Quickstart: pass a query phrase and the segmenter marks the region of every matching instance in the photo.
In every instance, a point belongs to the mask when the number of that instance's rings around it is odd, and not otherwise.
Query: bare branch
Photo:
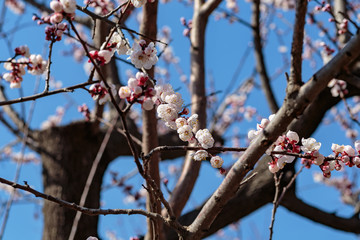
[[[90,191],[90,187],[92,183],[99,164],[109,140],[115,124],[117,120],[117,118],[113,120],[113,122],[112,127],[108,128],[104,138],[99,149],[94,161],[93,162],[89,173],[87,178],[86,183],[81,196],[80,202],[79,206],[84,206],[89,192]],[[77,232],[77,227],[81,217],[81,213],[79,210],[76,214],[72,224],[71,232],[70,233],[69,240],[73,240],[75,238],[76,230]]]
[[[222,1],[223,0],[209,0],[202,4],[199,14],[203,15],[207,17],[217,8]]]
[[[0,183],[8,185],[16,189],[20,189],[25,191],[31,193],[36,196],[55,203],[61,206],[81,212],[85,214],[94,216],[95,215],[112,215],[125,214],[129,215],[138,214],[151,218],[160,219],[167,222],[160,214],[153,213],[140,209],[95,209],[83,207],[74,203],[71,203],[61,199],[40,192],[32,188],[25,181],[25,185],[18,184],[0,177]]]
[[[10,100],[6,100],[0,95],[0,99],[3,101],[0,101],[0,106],[4,106],[13,104],[18,103],[35,100],[48,96],[61,93],[72,92],[76,89],[84,88],[85,86],[96,83],[101,82],[97,80],[94,80],[96,81],[82,83],[68,87],[47,92],[43,92],[38,94],[35,94],[31,96],[21,98]],[[0,90],[0,93],[1,95],[3,91]]]
[[[296,2],[296,13],[295,20],[293,37],[292,42],[291,55],[291,59],[290,80],[288,88],[292,85],[297,85],[298,87],[302,85],[302,76],[301,78],[302,70],[302,53],[303,47],[304,31],[305,19],[307,8],[308,1],[298,0]]]
[[[254,42],[255,58],[257,63],[256,68],[259,74],[262,86],[264,92],[269,106],[272,113],[276,113],[278,111],[279,107],[277,103],[270,83],[270,79],[267,72],[264,58],[262,49],[263,49],[261,36],[260,31],[260,0],[254,0],[252,8],[252,14],[253,36]]]
[[[281,204],[290,211],[297,213],[299,215],[309,219],[313,221],[330,227],[336,229],[348,232],[359,234],[360,232],[360,221],[357,217],[347,218],[340,217],[333,213],[329,213],[321,210],[306,203],[300,199],[294,194],[287,194],[284,198]]]

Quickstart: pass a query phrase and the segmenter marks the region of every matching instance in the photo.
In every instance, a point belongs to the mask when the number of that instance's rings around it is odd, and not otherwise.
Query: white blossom
[[[185,118],[179,117],[181,118],[177,118],[175,122],[177,127],[177,128],[181,128],[182,126],[187,125],[187,120]]]
[[[28,72],[33,75],[40,75],[44,73],[46,69],[47,61],[43,59],[41,55],[37,55],[33,54],[31,56],[30,54],[29,60],[32,65],[31,67],[28,67]]]
[[[129,43],[128,39],[123,39],[118,32],[114,32],[109,42],[111,44],[115,43],[116,45],[115,47],[118,54],[121,55],[125,55],[128,50]]]
[[[175,108],[170,104],[162,104],[158,106],[157,110],[158,116],[162,119],[167,122],[175,120],[177,118],[178,114]],[[176,125],[174,121],[175,126],[176,128]]]
[[[342,153],[344,150],[344,145],[340,145],[333,143],[331,147],[331,149],[334,153],[339,154],[337,153]]]
[[[177,130],[177,131],[179,135],[179,138],[183,141],[187,141],[193,137],[193,135],[191,127],[189,125],[185,125],[181,127]]]
[[[143,6],[146,2],[146,0],[131,0],[131,2],[134,6],[134,7],[138,8]]]
[[[298,143],[299,141],[299,137],[297,133],[293,131],[289,130],[286,135],[286,136],[289,140],[290,142],[294,143]]]
[[[195,136],[196,138],[199,142],[203,148],[207,149],[213,147],[214,144],[214,140],[211,134],[208,129],[204,129],[202,130],[198,130]]]
[[[158,59],[157,55],[157,51],[153,42],[150,42],[147,46],[145,40],[140,40],[139,43],[134,43],[131,49],[129,49],[128,54],[130,55],[129,57],[132,63],[133,64],[134,64],[136,68],[141,68],[150,69],[151,67],[157,63]]]
[[[345,152],[348,156],[353,157],[355,156],[355,150],[349,145],[345,145],[344,148],[344,154]]]
[[[182,108],[183,100],[180,93],[176,93],[172,94],[166,95],[165,99],[165,103],[166,101],[167,103],[175,105],[176,108],[178,112],[181,111]]]
[[[143,109],[148,111],[153,109],[154,105],[154,103],[152,99],[150,98],[145,98],[142,104],[142,107]]]
[[[127,86],[124,86],[120,88],[118,92],[119,96],[122,99],[126,99],[124,98],[130,97],[131,93],[131,89]]]
[[[360,140],[356,140],[358,141],[355,141],[354,146],[355,144],[355,148],[358,154],[359,152],[360,154]]]
[[[312,155],[316,158],[313,160],[313,162],[314,164],[320,166],[322,164],[323,164],[325,157],[316,150],[315,150]]]
[[[313,138],[309,138],[305,139],[303,137],[301,141],[302,143],[301,150],[306,153],[310,153],[314,151],[318,151],[320,148],[321,147],[321,143],[315,141],[317,140]]]
[[[270,164],[269,166],[269,170],[271,173],[275,173],[279,171],[281,169],[275,164]]]
[[[62,2],[64,12],[65,12],[69,14],[74,14],[76,9],[76,0],[60,0],[61,4]]]
[[[211,158],[210,162],[212,167],[217,168],[221,168],[224,162],[224,161],[221,157],[217,156],[215,156]]]
[[[105,64],[109,63],[114,53],[113,51],[105,50],[101,50],[98,52],[98,56],[102,57],[103,59],[104,57],[104,64]]]
[[[208,157],[208,152],[204,150],[198,150],[194,155],[194,160],[198,161],[202,161],[207,159],[206,158]]]
[[[192,117],[191,115],[187,121],[187,123],[191,126],[193,131],[195,131],[197,129],[198,125],[198,114],[193,114]]]

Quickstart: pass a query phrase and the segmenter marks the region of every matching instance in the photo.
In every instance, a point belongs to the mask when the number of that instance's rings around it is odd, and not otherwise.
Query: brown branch
[[[199,14],[203,15],[207,17],[217,8],[222,1],[223,0],[209,0],[202,4]]]
[[[210,1],[209,7],[203,7],[204,1],[200,0],[194,0],[194,9],[192,21],[192,29],[190,33],[191,49],[190,47],[191,64],[190,87],[192,107],[191,112],[193,114],[198,114],[199,128],[200,129],[206,128],[207,119],[206,111],[207,101],[206,101],[205,78],[205,31],[208,19],[209,9],[213,7],[219,1]],[[175,217],[179,217],[189,198],[199,174],[201,163],[199,162],[193,161],[192,156],[188,153],[185,159],[181,174],[172,193],[169,201],[175,213]]]
[[[8,185],[16,189],[20,189],[30,193],[37,197],[43,198],[44,199],[55,203],[61,206],[81,212],[85,214],[93,216],[98,215],[112,215],[125,214],[129,215],[138,214],[151,218],[160,219],[167,223],[168,221],[159,214],[155,213],[148,212],[144,210],[140,209],[95,209],[83,207],[74,203],[71,203],[61,199],[40,192],[30,187],[26,181],[24,185],[16,183],[0,177],[0,183]]]
[[[291,61],[290,76],[288,88],[292,88],[292,85],[297,85],[298,87],[302,85],[302,57],[303,45],[304,33],[305,19],[307,8],[308,1],[298,0],[296,2],[296,13],[295,20],[293,37],[292,41],[291,56]]]
[[[339,26],[345,18],[348,19],[347,12],[347,7],[346,9],[347,1],[345,0],[334,0],[334,13],[336,28],[338,31]],[[336,33],[338,41],[341,47],[342,47],[348,42],[351,37],[351,33],[347,32],[343,34],[339,34],[338,32]]]
[[[345,97],[344,96],[344,95],[341,91],[340,95],[340,99],[341,98],[345,106],[347,111],[349,114],[350,119],[359,126],[360,126],[360,122],[359,121],[353,114],[349,105],[348,104],[348,103]]]
[[[87,199],[88,194],[90,190],[91,185],[94,179],[98,166],[103,155],[106,147],[109,141],[110,137],[115,125],[117,118],[113,120],[113,122],[112,127],[108,128],[106,133],[102,142],[95,158],[93,162],[89,173],[86,182],[85,186],[82,192],[79,206],[84,206]],[[70,233],[69,240],[73,240],[77,231],[79,221],[81,217],[81,213],[82,212],[78,211],[75,216],[73,221],[72,226]]]
[[[100,82],[101,81],[96,80],[95,81],[82,83],[68,87],[47,92],[43,92],[38,94],[30,95],[32,96],[24,97],[20,98],[11,100],[4,100],[0,101],[0,106],[4,106],[13,104],[18,103],[35,100],[48,96],[61,93],[72,92],[76,89],[83,88],[88,85]],[[0,97],[0,99],[4,99],[5,98]],[[0,95],[1,93],[3,91],[0,91]]]
[[[7,97],[5,94],[4,88],[1,86],[0,87],[0,106],[5,105],[3,108],[4,112],[8,115],[14,124],[15,124],[19,131],[24,132],[25,132],[26,127],[26,123],[25,122],[14,109],[13,107],[8,105],[3,104],[1,103],[7,102]],[[28,129],[30,136],[32,132],[30,128],[29,131]]]
[[[281,134],[286,130],[292,120],[301,115],[307,106],[316,99],[317,95],[326,87],[329,81],[340,73],[341,69],[351,63],[360,53],[355,50],[360,48],[360,35],[355,35],[349,42],[333,59],[316,73],[313,76],[309,81],[300,88],[299,93],[293,98],[288,98],[275,117],[253,142],[245,152],[233,166],[228,173],[223,182],[203,207],[195,221],[189,226],[189,230],[192,234],[192,239],[198,239],[203,235],[210,226],[223,207],[236,192],[239,183],[249,171],[253,168],[255,164],[261,156],[276,139]]]
[[[171,207],[163,195],[160,188],[160,168],[159,170],[160,157],[158,153],[155,153],[149,159],[148,164],[144,164],[147,187],[153,189],[153,191],[148,191],[146,202],[146,209],[149,211],[161,214],[161,203],[163,203],[169,215],[171,215],[175,220],[174,214]],[[158,140],[157,121],[156,112],[155,108],[149,111],[143,110],[142,113],[142,151],[146,154],[154,148],[158,147],[159,143]],[[157,35],[158,5],[158,1],[150,3],[150,1],[143,6],[143,15],[139,31],[142,36],[147,36],[146,38],[140,37],[149,44],[151,40],[148,39],[156,39]],[[158,220],[148,219],[147,224],[147,232],[145,236],[145,240],[157,240],[164,239],[162,223]],[[153,67],[145,72],[153,80],[155,73],[155,68]],[[154,82],[150,80],[147,83],[146,88],[154,88]],[[142,69],[143,73],[146,69]]]
[[[313,221],[327,226],[336,229],[343,231],[359,234],[360,232],[360,221],[357,217],[346,218],[340,217],[333,213],[329,213],[321,210],[306,203],[300,199],[294,194],[287,194],[284,198],[281,204],[283,206],[289,210]]]
[[[276,101],[273,90],[272,90],[269,77],[266,68],[265,61],[262,49],[263,49],[261,36],[260,31],[260,0],[254,0],[252,7],[252,17],[253,35],[254,47],[256,63],[256,69],[259,74],[263,90],[267,100],[269,106],[272,113],[276,113],[278,111],[279,107]]]
[[[279,197],[280,187],[280,182],[283,172],[281,172],[279,179],[276,174],[274,174],[275,186],[275,195],[273,203],[273,208],[272,212],[271,223],[269,228],[270,232],[269,240],[271,240],[272,239],[274,222],[275,222],[275,217],[276,211],[279,205],[283,199],[288,189],[294,184],[295,180],[299,174],[300,174],[304,167],[305,166],[301,166],[301,167],[296,174],[292,177],[290,181],[283,189],[280,196]]]

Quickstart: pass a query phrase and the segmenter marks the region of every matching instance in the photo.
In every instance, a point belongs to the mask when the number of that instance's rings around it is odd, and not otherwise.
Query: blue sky
[[[213,78],[215,89],[223,92],[217,97],[220,99],[237,69],[240,60],[252,41],[249,28],[237,23],[230,23],[225,19],[217,20],[211,15],[206,34],[206,72],[208,79]],[[355,235],[333,230],[295,215],[280,207],[276,216],[274,231],[274,239],[288,239],[321,238],[351,240],[358,239]],[[192,9],[177,1],[159,5],[159,28],[170,26],[173,40],[171,44],[185,74],[189,77],[189,40],[182,36],[183,28],[180,23],[180,16],[190,20],[192,16]],[[27,239],[32,240],[41,239],[42,223],[41,208],[39,204],[18,202],[12,208],[4,239]],[[309,170],[305,169],[299,176],[298,186],[300,197],[308,202],[331,212],[335,212],[343,216],[351,216],[352,209],[341,204],[339,193],[333,189],[316,183],[312,179],[312,174],[320,171],[314,167]],[[44,26],[37,26],[30,18],[35,9],[28,7],[25,15],[18,17],[7,11],[6,18],[5,32],[16,26],[21,26],[10,39],[11,49],[24,44],[29,45],[31,53],[41,53],[45,58],[47,51],[47,43],[44,39]],[[63,124],[82,118],[75,108],[84,102],[93,107],[92,100],[88,93],[78,89],[75,93],[61,94],[44,99],[40,99],[35,102],[35,112],[31,125],[36,130],[49,115],[54,114],[56,106],[66,106],[70,101],[75,101],[76,105],[70,105],[63,120]],[[241,220],[237,230],[226,229],[223,237],[213,236],[208,239],[234,239],[238,236],[242,239],[261,239],[268,238],[272,206],[268,205]],[[64,87],[87,80],[82,64],[75,63],[71,57],[63,56],[63,50],[68,47],[63,42],[55,43],[52,73],[55,79],[62,82]],[[127,239],[131,236],[144,233],[143,227],[144,217],[112,216],[100,217],[100,235],[106,240],[106,231],[112,231],[122,239]],[[192,196],[184,211],[186,212],[204,201],[222,181],[215,170],[205,163]],[[313,136],[322,143],[322,152],[325,156],[331,153],[330,148],[332,143],[351,144],[338,124],[333,124],[320,127]],[[265,50],[266,63],[271,76],[283,65],[283,56],[278,53],[279,39],[272,29],[268,35]],[[124,204],[124,195],[120,189],[113,188],[102,193],[102,203],[105,208],[130,208],[135,206],[131,204]],[[41,164],[26,164],[21,171],[20,183],[26,180],[32,186],[41,191]],[[249,97],[247,104],[257,108],[259,115],[267,117],[270,113],[259,89],[255,89]],[[126,158],[122,158],[113,162],[109,169],[122,175],[134,169],[133,160]],[[290,30],[293,19],[293,11],[285,12],[280,11],[282,18],[274,17],[277,28],[286,32]],[[249,77],[253,71],[254,63],[253,53],[251,51],[236,79],[238,83]],[[174,67],[170,66],[171,79],[170,83],[183,94],[186,103],[189,95]],[[0,176],[12,180],[15,173],[15,164],[5,159],[0,162]],[[272,81],[279,103],[281,103],[285,94],[285,78],[281,75]],[[24,96],[32,94],[37,79],[27,74],[24,79]],[[250,10],[250,3],[239,1],[240,11],[237,15],[249,22]],[[180,166],[182,159],[163,164],[162,171],[169,179],[170,189],[176,180],[168,174],[169,165]],[[15,138],[0,124],[0,146],[3,146]],[[244,121],[235,125],[241,134],[246,134],[249,129],[256,127],[256,121],[248,122]],[[4,40],[0,38],[0,60],[4,60],[11,56]],[[306,33],[314,39],[324,39],[316,28],[311,26],[306,28]],[[308,79],[314,71],[308,61],[304,61],[304,79]],[[281,37],[288,49],[285,55],[289,59],[291,32]],[[141,189],[142,180],[136,176],[128,182],[136,189]],[[122,78],[124,79],[129,65],[119,64]],[[19,91],[6,89],[11,98],[19,97]],[[0,203],[6,202],[8,195],[0,191]],[[138,30],[134,15],[128,25]],[[104,183],[110,183],[110,175],[106,174]],[[316,56],[317,70],[321,65],[320,59]],[[31,103],[25,103],[25,107],[28,113]],[[232,161],[230,157],[224,157],[225,161]],[[16,108],[20,109],[21,105],[17,103]],[[227,134],[231,136],[233,128]],[[44,88],[41,80],[40,89]],[[310,3],[310,7],[314,7],[314,3]],[[1,223],[3,215],[0,211]],[[324,19],[328,16],[319,16]]]

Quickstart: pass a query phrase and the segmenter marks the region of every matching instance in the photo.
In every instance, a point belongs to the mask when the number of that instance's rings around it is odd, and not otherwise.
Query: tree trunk
[[[45,193],[70,202],[79,203],[82,192],[84,188],[87,177],[102,140],[102,135],[94,128],[92,123],[78,122],[62,127],[56,127],[50,128],[39,133],[38,140],[42,150],[41,154],[43,166],[42,174]],[[43,213],[44,215],[44,223],[43,240],[55,240],[68,239],[72,225],[73,220],[76,212],[67,208],[63,208],[49,201],[44,201]],[[109,162],[109,158],[105,153],[99,165],[86,202],[85,206],[92,208],[99,208],[100,194],[100,190],[103,176]],[[97,236],[98,216],[93,216],[83,215],[79,223],[77,233],[75,239],[83,240],[90,236]]]

